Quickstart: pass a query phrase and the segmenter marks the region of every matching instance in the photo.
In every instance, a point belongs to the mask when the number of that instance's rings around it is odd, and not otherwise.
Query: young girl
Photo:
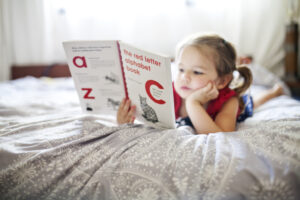
[[[236,53],[233,46],[222,38],[216,35],[208,35],[206,36],[191,37],[186,40],[177,48],[176,57],[176,62],[178,69],[178,73],[173,85],[173,90],[174,94],[176,118],[179,125],[188,125],[194,128],[197,134],[205,134],[219,132],[229,132],[235,130],[237,120],[242,121],[248,116],[252,116],[253,107],[257,107],[270,99],[280,95],[283,93],[282,87],[277,86],[268,91],[253,102],[251,97],[242,95],[249,87],[252,81],[252,75],[250,70],[244,66],[236,67]],[[134,119],[135,105],[131,106],[130,100],[124,99],[119,108],[116,121],[120,124],[125,123],[133,123]]]

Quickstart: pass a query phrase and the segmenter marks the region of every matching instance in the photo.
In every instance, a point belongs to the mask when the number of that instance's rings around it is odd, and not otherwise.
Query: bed
[[[254,116],[239,124],[235,132],[204,135],[194,135],[190,128],[184,126],[177,129],[162,130],[141,124],[128,124],[116,126],[114,116],[90,115],[81,112],[76,92],[71,78],[43,78],[25,77],[0,84],[0,199],[156,199],[273,199],[295,200],[300,198],[300,102],[292,98],[287,94],[271,100],[256,110]],[[262,91],[270,84],[280,80],[265,72],[258,72],[250,91],[254,95]]]

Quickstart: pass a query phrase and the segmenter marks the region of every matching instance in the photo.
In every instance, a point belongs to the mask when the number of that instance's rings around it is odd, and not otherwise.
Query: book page
[[[79,96],[81,107],[84,112],[116,115],[116,112],[121,101],[125,96],[122,72],[121,69],[119,51],[116,41],[68,41],[63,43],[64,48],[66,53],[69,67]]]
[[[122,42],[120,42],[120,47],[123,65],[129,98],[130,98],[133,104],[137,106],[137,119],[148,124],[161,127],[170,128],[175,128],[175,122],[174,103],[172,85],[172,80],[170,58],[138,49],[132,46]]]

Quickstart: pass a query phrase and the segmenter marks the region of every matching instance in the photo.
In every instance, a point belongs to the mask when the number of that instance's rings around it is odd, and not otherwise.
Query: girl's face
[[[206,86],[209,81],[217,82],[218,76],[215,65],[211,58],[209,58],[202,53],[196,47],[190,46],[186,46],[188,47],[183,48],[178,58],[177,66],[178,70],[176,78],[174,84],[176,92],[184,99],[188,97],[192,93],[197,90]]]

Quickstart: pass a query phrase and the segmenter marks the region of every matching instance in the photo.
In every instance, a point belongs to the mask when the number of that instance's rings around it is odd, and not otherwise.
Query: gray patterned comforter
[[[160,130],[138,124],[132,125],[112,126],[112,120],[106,116],[95,116],[81,114],[74,89],[68,86],[69,80],[58,81],[52,84],[46,81],[27,78],[18,82],[1,84],[0,93],[6,92],[6,97],[0,97],[0,199],[152,199],[273,199],[295,200],[300,198],[300,103],[288,97],[282,97],[274,100],[257,110],[254,117],[248,119],[238,126],[238,130],[230,133],[220,133],[205,135],[194,135],[188,127],[184,127],[174,130]],[[23,90],[24,81],[31,86],[31,90]],[[57,96],[65,97],[63,101],[58,101]],[[34,87],[38,87],[36,95]]]

